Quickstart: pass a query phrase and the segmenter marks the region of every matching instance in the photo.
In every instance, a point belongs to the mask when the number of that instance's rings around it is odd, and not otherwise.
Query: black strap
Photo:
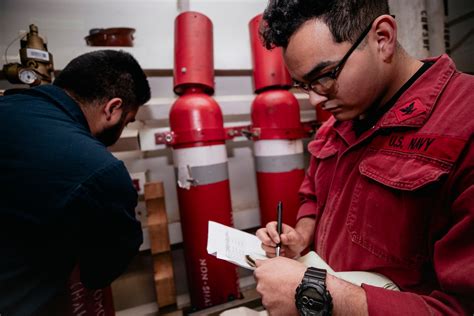
[[[326,270],[316,268],[312,267],[309,267],[306,271],[304,277],[304,281],[306,282],[310,282],[317,283],[323,286],[327,285],[326,284],[326,274],[327,274]]]

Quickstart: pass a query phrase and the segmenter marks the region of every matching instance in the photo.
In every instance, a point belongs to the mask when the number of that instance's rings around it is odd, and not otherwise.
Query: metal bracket
[[[198,185],[199,183],[197,179],[193,178],[192,174],[192,170],[190,166],[190,165],[185,166],[187,167],[188,173],[188,179],[186,181],[190,183],[193,187]]]
[[[180,188],[189,190],[191,188],[189,187],[194,187],[199,185],[199,181],[194,178],[193,179],[191,167],[190,165],[186,165],[186,174],[180,174],[180,170],[178,168],[178,178],[177,183]]]
[[[168,131],[168,132],[159,133],[155,133],[155,144],[161,144],[170,145],[174,144],[176,140],[175,135],[172,131]]]
[[[234,139],[232,138],[243,136],[247,138],[247,139],[251,139],[258,138],[260,134],[260,129],[258,128],[251,128],[250,124],[245,126],[237,126],[225,128],[226,132],[227,139]]]

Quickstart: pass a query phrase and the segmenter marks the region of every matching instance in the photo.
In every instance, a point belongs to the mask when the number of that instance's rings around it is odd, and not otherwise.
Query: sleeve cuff
[[[412,293],[388,290],[378,287],[371,286],[366,284],[361,284],[366,293],[367,302],[369,315],[426,315],[430,313],[424,300],[418,295]]]
[[[301,206],[299,209],[297,216],[297,221],[304,217],[316,217],[317,206],[316,202],[310,201],[308,201],[302,205]]]

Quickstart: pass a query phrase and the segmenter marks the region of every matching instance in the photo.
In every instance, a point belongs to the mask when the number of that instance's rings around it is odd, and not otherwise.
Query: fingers
[[[258,230],[257,229],[256,235],[261,241],[262,242],[261,247],[265,252],[267,257],[272,258],[270,257],[275,257],[276,251],[275,246],[276,248],[276,244],[269,236],[267,228],[262,228]]]
[[[290,226],[284,224],[283,228],[283,232],[280,236],[282,244],[290,246],[297,244],[301,242],[301,237],[299,233],[296,230]]]
[[[266,226],[267,233],[276,246],[276,244],[280,243],[280,235],[278,234],[277,227],[277,222],[273,221],[274,222],[269,222]]]
[[[273,241],[268,233],[267,228],[259,228],[261,229],[257,230],[256,235],[262,242],[262,244],[267,246],[274,247],[276,246],[276,243]]]
[[[256,236],[266,245],[275,247],[280,241],[281,236],[290,234],[292,235],[289,240],[292,240],[298,236],[298,235],[294,228],[286,224],[282,223],[282,235],[279,235],[277,229],[277,222],[273,221],[268,223],[265,228],[261,228],[257,231]],[[281,241],[282,243],[286,243],[282,240]]]
[[[264,245],[262,242],[261,248],[265,251],[267,257],[271,258],[276,256],[276,247]]]
[[[291,232],[293,232],[296,230],[293,227],[288,225],[284,223],[282,223],[282,233],[287,234]]]
[[[268,223],[265,228],[261,228],[257,231],[256,236],[266,245],[275,247],[278,242],[279,244],[280,240],[279,235],[277,231],[277,223],[274,221]]]
[[[301,236],[294,230],[292,231],[281,235],[281,237],[282,243],[286,245],[293,245],[297,244],[301,242]]]
[[[286,252],[286,248],[291,249],[294,244],[298,244],[300,237],[294,228],[288,225],[284,224],[282,226],[282,233],[283,234],[279,235],[277,229],[277,222],[273,221],[268,223],[265,228],[261,228],[257,230],[256,235],[262,242],[261,248],[266,252],[267,257],[272,258],[276,256],[276,248],[277,244],[281,242],[282,248],[281,246],[280,255],[285,256],[288,254],[292,256],[293,251]]]

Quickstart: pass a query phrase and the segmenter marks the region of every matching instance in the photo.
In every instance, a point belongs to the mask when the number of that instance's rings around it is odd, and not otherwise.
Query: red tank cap
[[[213,28],[211,20],[203,14],[197,12],[190,11],[182,13],[175,18],[175,40],[174,63],[174,92],[179,95],[183,94],[186,88],[191,87],[199,87],[207,94],[212,95],[214,92],[214,76],[213,53]]]
[[[279,47],[269,50],[264,46],[259,33],[259,29],[262,18],[261,14],[253,18],[249,23],[250,38],[252,54],[253,72],[254,85],[255,93],[259,93],[264,90],[271,88],[282,88],[286,89],[292,87],[292,79],[283,62],[282,49]]]

